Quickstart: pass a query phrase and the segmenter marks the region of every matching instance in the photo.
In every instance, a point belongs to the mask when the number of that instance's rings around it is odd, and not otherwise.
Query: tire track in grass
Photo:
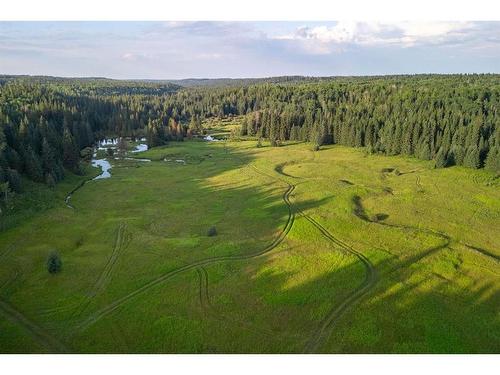
[[[71,316],[69,320],[78,319],[83,314],[97,294],[102,291],[106,284],[110,281],[113,270],[119,257],[130,241],[127,237],[126,232],[127,226],[125,223],[121,223],[118,227],[117,233],[113,250],[104,267],[90,292],[86,296],[82,303],[78,305],[77,309]]]
[[[298,212],[320,231],[323,236],[349,253],[357,258],[362,263],[365,268],[365,278],[360,286],[350,294],[337,306],[333,307],[320,323],[318,328],[313,334],[307,343],[304,349],[304,353],[314,353],[328,337],[335,322],[340,319],[344,312],[361,300],[361,299],[374,288],[378,280],[378,275],[376,269],[367,257],[344,242],[335,237],[325,228],[315,220],[301,211]]]
[[[20,245],[25,243],[25,238],[13,242],[8,246],[6,248],[0,255],[0,259],[3,262],[11,261],[11,275],[0,287],[0,295],[3,295],[5,291],[8,291],[11,286],[17,281],[21,278],[22,270],[17,261],[11,257],[12,254]]]
[[[75,303],[67,304],[60,306],[45,308],[38,310],[38,316],[49,316],[55,314],[62,313],[76,309],[81,305],[77,302],[73,302]]]
[[[21,313],[14,308],[11,304],[0,298],[0,312],[10,321],[24,328],[35,341],[52,353],[60,353],[71,352],[65,345],[45,330],[27,318]]]
[[[203,309],[207,309],[211,306],[210,304],[208,284],[208,274],[207,270],[203,267],[200,267],[196,269],[199,279],[199,297],[200,303]]]
[[[11,244],[4,249],[0,254],[0,259],[2,259],[6,257],[15,250],[16,246],[16,244]]]
[[[326,239],[340,247],[344,251],[356,257],[363,265],[365,269],[365,278],[359,287],[347,296],[338,306],[334,306],[323,319],[306,344],[304,349],[304,353],[314,353],[328,337],[334,324],[343,314],[347,310],[358,302],[369,292],[374,288],[378,280],[378,275],[375,268],[368,258],[358,251],[352,248],[351,246],[335,237],[323,226],[314,219],[296,207],[297,214],[298,213],[312,224]],[[277,179],[288,184],[285,180],[277,178],[259,170],[253,166],[254,169],[259,173],[273,179]],[[282,168],[275,168],[276,172],[285,176],[289,176],[284,173]]]
[[[470,250],[474,251],[486,257],[487,257],[496,262],[500,262],[500,256],[496,255],[489,251],[485,249],[473,246],[469,244],[465,244],[465,243],[461,245],[463,245]]]
[[[399,264],[387,271],[387,275],[396,271],[409,266],[439,251],[449,247],[450,244],[455,240],[447,234],[443,232],[423,227],[400,224],[387,223],[372,219],[367,215],[361,201],[361,197],[355,195],[352,199],[354,206],[353,214],[360,219],[366,222],[389,228],[418,232],[443,239],[443,243],[439,245],[426,249],[421,253],[404,260]]]
[[[128,245],[129,241],[126,236],[127,225],[125,223],[121,223],[118,228],[114,246],[111,254],[104,268],[96,282],[93,289],[89,295],[91,299],[96,295],[102,290],[106,283],[108,283],[111,278],[112,271],[116,264],[119,257],[123,251]]]
[[[205,312],[211,316],[214,319],[221,322],[231,322],[237,324],[239,328],[242,328],[250,332],[260,335],[264,335],[270,338],[276,338],[276,334],[270,331],[263,329],[256,329],[251,326],[247,321],[234,318],[230,318],[219,312],[215,310],[211,304],[209,294],[209,283],[208,272],[204,267],[200,267],[196,269],[198,275],[199,283],[199,296],[200,304]]]
[[[19,269],[20,268],[15,268],[11,274],[10,278],[9,278],[1,285],[0,286],[0,294],[1,296],[4,292],[4,291],[9,289],[20,277],[21,273]]]
[[[282,194],[282,199],[288,207],[288,216],[285,225],[272,242],[262,249],[254,253],[228,256],[222,256],[206,258],[180,267],[167,272],[160,276],[148,282],[141,287],[123,296],[92,314],[80,324],[76,328],[76,332],[82,331],[90,326],[100,319],[108,315],[135,297],[144,293],[150,289],[172,278],[178,274],[200,267],[212,264],[229,261],[242,261],[258,257],[266,254],[275,248],[285,239],[292,227],[295,219],[295,215],[289,198],[295,187],[294,185],[287,183],[287,190]]]

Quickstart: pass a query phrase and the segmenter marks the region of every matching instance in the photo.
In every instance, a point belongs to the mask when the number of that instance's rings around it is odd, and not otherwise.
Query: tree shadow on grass
[[[474,270],[474,265],[468,264],[459,267],[448,265],[438,258],[440,251],[454,251],[437,246],[403,260],[393,259],[382,261],[375,266],[385,271],[381,272],[378,284],[356,303],[330,320],[316,351],[328,353],[495,353],[499,352],[500,324],[498,313],[500,294],[497,283],[490,278],[484,283],[479,277],[470,288],[463,289],[464,277]],[[290,287],[290,280],[302,272],[279,271],[262,273],[256,264],[250,283],[240,285],[232,292],[233,306],[250,305],[249,309],[237,313],[242,320],[261,314],[268,319],[254,321],[254,328],[263,327],[275,330],[276,339],[255,350],[259,352],[302,352],[307,346],[307,341],[314,339],[322,319],[338,306],[362,281],[363,275],[358,266],[354,263],[341,266],[303,283]],[[437,263],[454,270],[445,276],[435,271]],[[301,333],[302,337],[291,339],[286,338],[292,333]],[[273,262],[271,254],[262,263]]]
[[[186,265],[207,260],[209,263],[243,261],[272,250],[276,239],[285,238],[295,214],[294,208],[289,206],[286,194],[294,189],[280,181],[270,182],[263,179],[246,167],[254,160],[248,153],[240,152],[236,156],[231,145],[223,147],[200,142],[186,143],[185,147],[175,144],[176,152],[193,153],[197,163],[193,165],[166,165],[160,160],[137,168],[117,170],[111,179],[89,184],[74,197],[79,200],[77,210],[65,219],[65,229],[55,223],[61,220],[58,210],[50,211],[45,217],[32,219],[44,221],[43,229],[50,232],[43,235],[37,230],[29,236],[40,245],[58,248],[65,263],[65,269],[57,279],[51,280],[51,289],[37,288],[36,294],[25,293],[49,277],[39,265],[45,261],[43,254],[32,254],[29,246],[9,256],[16,258],[18,254],[32,259],[23,270],[22,283],[10,297],[16,300],[16,308],[35,324],[48,328],[55,337],[78,348],[78,339],[84,330],[128,303],[132,304],[151,289],[159,286],[179,269],[182,273]],[[128,249],[115,260],[116,267],[106,268],[114,248],[115,223],[126,222],[133,238]],[[164,257],[159,258],[157,253],[140,251],[149,244],[133,240],[145,236],[158,246],[166,240],[189,236],[198,239],[191,252],[185,247],[166,245]],[[229,187],[213,184],[213,179],[226,173],[249,170],[247,177],[250,183]],[[79,300],[88,304],[82,322],[72,322],[73,310],[60,308]],[[146,181],[139,176],[151,177],[150,168],[170,168],[170,181],[167,185],[154,179]],[[167,233],[160,236],[149,231],[147,226],[136,224],[150,221],[163,223]],[[103,272],[109,272],[108,281],[95,296],[90,290]],[[85,237],[81,246],[71,247],[88,233],[93,233],[93,238],[100,237],[100,247],[94,247],[91,239]],[[206,230],[216,224],[218,235],[208,239]],[[303,207],[311,208],[324,202],[313,200],[301,203]],[[104,212],[103,218],[88,218],[94,212]],[[199,153],[211,153],[211,158],[198,158]],[[53,314],[38,314],[41,310],[58,312]],[[0,350],[5,345],[9,345],[8,341],[0,340]],[[63,228],[65,242],[59,241]],[[103,247],[109,240],[108,251],[103,251]],[[171,217],[179,218],[177,224]],[[24,228],[17,228],[21,235]],[[28,222],[24,230],[30,230]],[[262,179],[261,185],[254,183]]]

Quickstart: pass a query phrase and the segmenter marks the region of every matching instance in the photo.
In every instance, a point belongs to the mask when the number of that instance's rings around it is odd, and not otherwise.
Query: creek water
[[[111,168],[111,164],[105,159],[92,159],[92,166],[95,167],[100,167],[102,172],[102,173],[94,178],[92,179],[95,180],[109,178],[111,177],[111,173],[109,171]]]
[[[100,167],[102,172],[101,174],[94,178],[94,180],[109,178],[111,177],[111,173],[109,172],[112,167],[110,162],[106,159],[97,159],[97,150],[105,150],[109,148],[116,149],[118,144],[119,138],[112,138],[108,139],[104,139],[97,142],[96,152],[94,152],[91,162],[93,167]],[[135,146],[135,149],[130,152],[135,153],[143,152],[148,150],[148,145],[144,143],[140,143]],[[134,160],[144,162],[150,162],[150,159],[142,159],[126,157],[123,159],[130,160]],[[145,142],[146,140],[144,137],[139,139],[133,139],[133,141],[138,142]]]
[[[97,142],[94,151],[91,161],[92,167],[101,167],[101,174],[100,174],[92,179],[83,182],[73,190],[65,197],[65,201],[66,205],[70,208],[74,208],[71,204],[70,200],[73,194],[79,189],[87,183],[93,180],[105,179],[111,177],[110,171],[112,167],[110,162],[106,158],[100,159],[97,158],[97,150],[105,150],[109,148],[116,149],[118,142],[118,138],[113,138],[111,139],[105,139]],[[135,153],[146,151],[148,148],[147,144],[139,143],[132,152]],[[151,159],[144,159],[125,157],[124,159],[137,161],[144,162],[151,162]],[[146,141],[145,137],[140,139],[134,139],[135,142],[144,142]]]

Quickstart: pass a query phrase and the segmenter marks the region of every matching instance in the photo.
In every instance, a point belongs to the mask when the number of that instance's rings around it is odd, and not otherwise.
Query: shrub
[[[90,147],[86,147],[80,151],[80,156],[86,161],[91,161],[93,154],[93,149]]]
[[[216,226],[211,226],[213,227],[210,227],[207,233],[207,235],[210,237],[215,236],[217,235],[217,231],[215,227]]]
[[[49,256],[47,260],[47,268],[49,273],[54,274],[59,273],[62,267],[62,262],[60,257],[57,251],[54,251],[49,254]]]

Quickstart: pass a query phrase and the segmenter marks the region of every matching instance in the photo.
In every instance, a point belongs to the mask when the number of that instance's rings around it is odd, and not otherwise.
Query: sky
[[[500,73],[500,21],[490,22],[357,22],[353,21],[311,22],[120,22],[95,22],[0,22],[0,74],[22,74],[73,77],[104,77],[122,79],[240,78],[291,75],[321,76],[437,73]]]

